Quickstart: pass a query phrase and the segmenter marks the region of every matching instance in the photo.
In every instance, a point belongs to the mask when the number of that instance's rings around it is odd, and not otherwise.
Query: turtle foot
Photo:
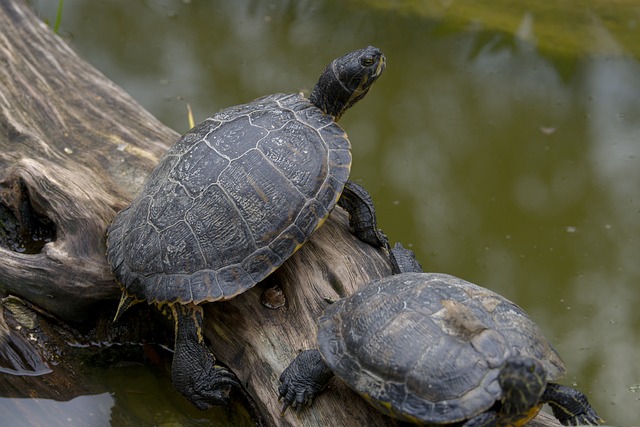
[[[398,274],[411,272],[418,273],[424,272],[420,264],[417,260],[414,252],[403,247],[401,243],[398,242],[389,252],[389,257],[391,262],[393,274]]]
[[[203,339],[202,322],[203,312],[201,307],[193,304],[175,304],[170,307],[176,323],[176,337],[172,367],[172,380],[175,388],[199,409],[204,410],[214,406],[226,405],[232,388],[241,386],[235,375],[225,368],[217,364],[214,355],[210,352]]]
[[[214,365],[210,369],[199,372],[197,376],[190,377],[175,373],[172,375],[175,388],[196,407],[201,410],[205,410],[215,406],[226,406],[229,402],[230,394],[233,387],[241,388],[241,386],[236,376],[225,368],[220,366]]]
[[[289,406],[297,410],[310,405],[314,396],[324,389],[333,375],[331,371],[324,362],[320,354],[317,350],[307,350],[299,354],[283,372],[280,377],[281,384],[278,389],[279,395],[279,400],[283,400],[283,406],[280,415],[284,415]]]

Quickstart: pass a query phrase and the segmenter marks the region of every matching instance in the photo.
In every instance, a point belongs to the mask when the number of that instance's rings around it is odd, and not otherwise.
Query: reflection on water
[[[31,399],[19,398],[0,398],[0,425],[10,427],[33,427],[37,426],[56,427],[60,426],[75,427],[97,427],[106,426],[129,427],[152,426],[166,427],[175,426],[187,427],[192,426],[243,426],[251,425],[247,416],[222,408],[215,408],[205,411],[201,411],[195,408],[175,391],[166,372],[136,363],[122,364],[107,369],[93,368],[88,370],[86,378],[89,384],[82,384],[91,390],[100,390],[95,393],[77,397],[67,401],[36,398]]]
[[[110,412],[115,400],[109,393],[103,393],[92,396],[81,396],[66,402],[55,401],[48,399],[18,399],[0,398],[0,415],[4,426],[46,426],[50,427],[65,426],[91,426],[95,427],[110,426]],[[16,418],[16,416],[22,417],[28,413],[30,419]]]
[[[387,71],[366,99],[341,120],[352,138],[354,157],[352,177],[368,187],[378,205],[381,226],[390,237],[413,247],[426,269],[454,274],[491,288],[522,305],[540,325],[568,363],[567,382],[584,390],[605,420],[612,425],[638,426],[640,327],[640,263],[640,68],[637,55],[640,11],[624,2],[519,2],[440,2],[438,7],[427,11],[414,7],[420,2],[357,2],[159,1],[96,2],[67,0],[62,23],[62,33],[82,56],[102,70],[166,123],[180,131],[187,130],[185,100],[190,103],[198,120],[219,109],[269,93],[311,88],[326,62],[352,48],[373,44],[382,48],[388,59]],[[39,2],[40,13],[51,18],[55,2]]]

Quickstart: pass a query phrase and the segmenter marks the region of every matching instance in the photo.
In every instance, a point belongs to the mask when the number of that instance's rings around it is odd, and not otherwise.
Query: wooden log
[[[113,299],[113,311],[120,293],[105,259],[105,231],[116,212],[125,206],[139,190],[146,177],[170,143],[177,139],[176,133],[160,123],[118,87],[81,59],[20,1],[0,1],[0,178],[0,296],[15,295],[72,324],[84,319],[97,322],[95,305]],[[314,347],[316,318],[328,302],[349,294],[364,282],[390,273],[386,254],[359,241],[350,234],[344,212],[338,208],[306,245],[269,278],[251,290],[230,301],[206,305],[205,332],[218,359],[235,372],[255,402],[261,423],[274,426],[362,426],[391,426],[399,423],[379,414],[337,379],[332,382],[329,390],[318,397],[313,407],[297,415],[292,410],[282,417],[276,395],[279,375],[299,350]],[[541,425],[556,425],[545,421]]]
[[[0,182],[0,237],[0,292],[18,295],[63,318],[78,321],[90,314],[92,305],[107,298],[115,298],[119,292],[105,260],[105,231],[115,212],[125,206],[176,134],[156,120],[119,88],[92,67],[83,61],[21,2],[3,1],[0,5]],[[29,245],[22,243],[34,236],[50,241],[30,253],[21,253],[11,249],[29,250]]]

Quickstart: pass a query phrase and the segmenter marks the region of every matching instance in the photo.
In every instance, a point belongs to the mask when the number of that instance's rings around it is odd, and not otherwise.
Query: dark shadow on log
[[[0,10],[0,190],[0,296],[14,295],[75,326],[79,322],[96,323],[113,314],[120,291],[110,272],[105,259],[105,230],[117,211],[127,205],[164,151],[178,136],[159,122],[112,82],[83,61],[20,1],[1,1]],[[314,406],[297,415],[291,411],[282,418],[276,396],[279,375],[300,350],[314,347],[316,318],[328,302],[349,294],[364,282],[390,273],[386,254],[356,240],[349,231],[344,212],[337,208],[328,221],[296,255],[263,283],[231,301],[206,305],[206,334],[216,355],[240,377],[266,424],[276,426],[387,426],[397,424],[374,410],[338,380],[333,380],[328,391],[317,398]],[[76,390],[71,373],[63,372],[60,378],[47,374],[37,380],[44,384],[52,380],[68,391]],[[95,307],[110,300],[112,311],[98,311]],[[0,339],[12,339],[6,326],[0,329]],[[54,394],[58,388],[52,384],[47,387]],[[545,421],[542,425],[558,425]]]

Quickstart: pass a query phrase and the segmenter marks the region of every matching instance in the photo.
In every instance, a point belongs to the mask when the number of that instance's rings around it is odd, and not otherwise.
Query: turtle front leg
[[[547,403],[551,406],[554,416],[564,425],[597,425],[603,421],[597,414],[588,402],[587,397],[579,391],[570,387],[549,382],[541,398],[541,402]]]
[[[389,250],[389,245],[387,237],[381,230],[377,228],[377,223],[374,205],[370,195],[363,187],[356,183],[348,180],[345,184],[342,194],[338,201],[338,205],[345,209],[349,215],[349,222],[354,231],[355,236],[364,242],[376,247],[380,247]]]
[[[241,387],[235,375],[222,366],[216,365],[214,357],[205,344],[202,330],[203,312],[202,308],[194,304],[173,304],[171,308],[175,323],[175,345],[172,366],[172,380],[175,388],[201,411],[216,405],[226,405],[232,386]]]
[[[289,406],[297,409],[311,404],[313,397],[323,390],[334,375],[324,361],[318,350],[307,350],[300,353],[283,372],[280,377],[279,396],[284,402],[281,412],[282,416]]]

